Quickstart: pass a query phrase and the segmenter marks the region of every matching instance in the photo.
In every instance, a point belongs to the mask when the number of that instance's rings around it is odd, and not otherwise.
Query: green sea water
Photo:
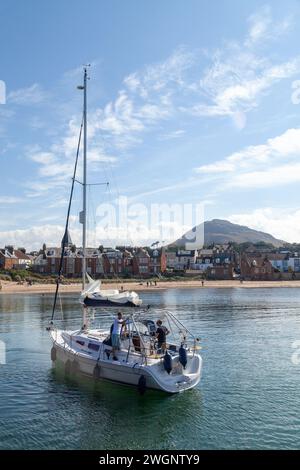
[[[6,365],[0,365],[0,449],[276,449],[295,449],[300,447],[300,364],[297,366],[296,341],[300,341],[300,288],[245,289],[237,287],[233,289],[182,289],[142,293],[144,302],[160,308],[166,307],[175,312],[179,319],[202,338],[203,373],[201,382],[195,389],[178,395],[169,396],[160,392],[148,391],[142,397],[134,388],[79,378],[71,379],[51,368],[50,352],[51,344],[46,328],[51,314],[52,296],[35,294],[21,295],[0,295],[0,339],[6,350]],[[79,328],[81,315],[76,295],[63,295],[63,319],[58,312],[59,325],[65,328]],[[109,326],[112,320],[105,314],[102,321],[104,326]]]

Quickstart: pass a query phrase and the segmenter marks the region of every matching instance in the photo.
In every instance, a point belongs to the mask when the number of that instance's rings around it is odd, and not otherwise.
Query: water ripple
[[[139,449],[276,449],[297,449],[300,444],[300,400],[299,396],[300,382],[299,366],[294,365],[291,360],[293,342],[300,339],[300,290],[274,289],[178,289],[145,294],[145,302],[159,308],[170,307],[188,327],[201,336],[203,345],[202,353],[204,361],[203,378],[199,387],[189,392],[175,396],[149,391],[142,397],[133,388],[78,378],[74,381],[51,369],[50,356],[51,343],[45,329],[50,317],[52,296],[27,295],[17,297],[0,295],[0,339],[6,343],[7,365],[0,367],[0,449],[111,449],[116,448]],[[77,328],[81,316],[75,295],[65,295],[63,317],[60,323],[64,328]],[[106,313],[102,315],[102,325],[109,327],[112,315]],[[96,323],[101,315],[96,313]]]

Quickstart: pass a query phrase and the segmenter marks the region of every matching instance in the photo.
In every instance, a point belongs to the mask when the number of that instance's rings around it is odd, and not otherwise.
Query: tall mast
[[[88,68],[84,67],[84,94],[83,117],[83,131],[84,129],[83,138],[83,217],[82,221],[83,225],[82,241],[83,245],[82,254],[82,286],[84,291],[85,286],[86,270],[86,231],[87,215],[86,211],[87,201],[87,148],[87,69]]]

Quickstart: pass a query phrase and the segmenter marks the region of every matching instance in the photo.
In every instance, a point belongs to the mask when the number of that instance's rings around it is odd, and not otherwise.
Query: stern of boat
[[[172,361],[172,369],[169,374],[165,369],[163,359],[157,364],[147,367],[150,375],[155,384],[155,388],[159,389],[168,393],[178,393],[195,387],[200,382],[202,366],[202,359],[200,355],[196,354],[188,354],[188,360],[185,369],[180,362],[178,356],[174,357]]]

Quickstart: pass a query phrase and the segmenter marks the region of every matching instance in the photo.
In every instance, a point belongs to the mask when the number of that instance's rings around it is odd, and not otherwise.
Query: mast
[[[83,290],[85,289],[86,267],[86,232],[87,216],[86,212],[87,200],[87,147],[87,69],[88,68],[84,67],[84,82],[83,89],[84,93],[83,114],[83,176],[83,208],[82,221],[83,225],[82,240],[83,245],[82,250],[82,257],[83,255],[82,264],[82,286]]]

